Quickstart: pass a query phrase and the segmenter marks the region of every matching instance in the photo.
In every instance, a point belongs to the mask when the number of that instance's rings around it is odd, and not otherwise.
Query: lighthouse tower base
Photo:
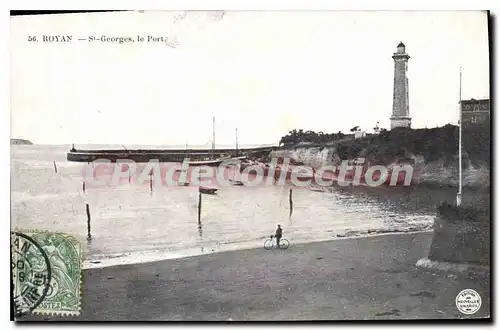
[[[390,119],[391,125],[391,129],[393,129],[397,127],[402,127],[411,128],[411,117],[391,117]]]

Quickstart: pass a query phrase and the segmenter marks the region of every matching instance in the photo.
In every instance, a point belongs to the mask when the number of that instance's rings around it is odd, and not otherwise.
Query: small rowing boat
[[[201,187],[200,185],[199,190],[199,192],[205,194],[216,194],[216,193],[218,189],[214,188]]]
[[[241,181],[232,179],[230,179],[228,180],[231,185],[238,186],[242,186],[245,184]]]
[[[311,186],[310,189],[311,191],[318,192],[325,192],[324,189],[317,187]]]

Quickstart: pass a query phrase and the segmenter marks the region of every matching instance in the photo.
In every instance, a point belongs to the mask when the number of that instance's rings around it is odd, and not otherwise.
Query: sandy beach
[[[81,315],[72,317],[48,316],[30,316],[24,320],[74,321],[78,320],[97,321],[229,321],[315,320],[428,319],[484,318],[490,316],[490,294],[489,276],[469,276],[423,269],[416,267],[416,262],[427,255],[432,238],[432,232],[388,235],[292,245],[287,251],[256,249],[225,252],[202,256],[135,265],[127,265],[97,269],[85,270],[83,277],[83,298]],[[483,299],[481,310],[471,316],[460,313],[455,306],[455,297],[462,289],[475,289]]]

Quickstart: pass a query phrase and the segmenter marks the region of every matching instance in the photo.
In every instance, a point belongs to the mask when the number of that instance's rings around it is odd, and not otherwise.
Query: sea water
[[[130,185],[99,187],[88,187],[82,192],[82,170],[87,164],[66,161],[66,154],[71,146],[30,145],[26,146],[12,146],[11,171],[11,229],[34,229],[64,232],[73,235],[85,245],[85,268],[142,262],[212,253],[227,250],[262,247],[265,240],[275,231],[277,224],[281,224],[284,236],[292,244],[393,232],[421,231],[431,228],[435,215],[435,209],[431,202],[417,203],[424,198],[397,188],[382,188],[375,193],[360,189],[333,189],[326,192],[320,192],[303,189],[293,189],[293,212],[290,217],[289,186],[274,186],[262,187],[230,186],[220,188],[217,195],[202,195],[201,218],[198,222],[198,189],[191,187],[155,187],[151,193],[148,186]],[[89,204],[91,217],[91,240],[87,240],[87,225],[86,204]]]

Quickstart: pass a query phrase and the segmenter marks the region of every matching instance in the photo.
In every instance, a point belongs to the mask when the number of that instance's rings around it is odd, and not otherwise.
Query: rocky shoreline
[[[423,156],[415,155],[407,155],[404,163],[396,162],[384,165],[389,168],[395,165],[408,163],[412,165],[414,170],[413,176],[414,180],[414,184],[423,185],[458,187],[458,162],[455,164],[447,164],[442,158],[435,161],[426,161]],[[299,163],[316,168],[326,165],[331,165],[340,164],[341,160],[334,145],[325,147],[300,147],[273,151],[269,157],[276,157],[289,158],[294,162]],[[475,166],[467,160],[466,165],[463,169],[462,186],[470,188],[490,188],[490,168],[486,166]],[[359,158],[365,158],[368,156],[360,153]]]

